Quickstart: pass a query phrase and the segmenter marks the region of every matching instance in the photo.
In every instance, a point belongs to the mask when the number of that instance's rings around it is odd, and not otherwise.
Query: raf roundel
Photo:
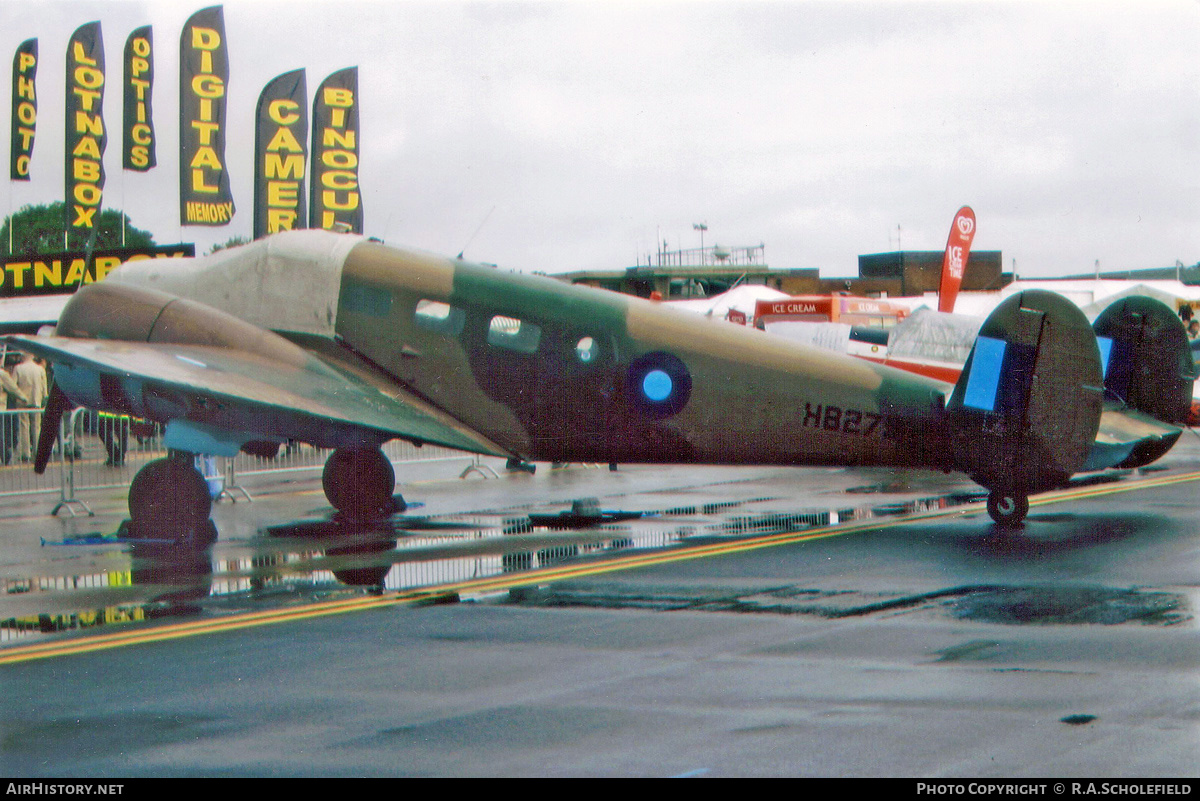
[[[675,415],[684,408],[690,396],[691,386],[691,376],[685,364],[677,357],[667,352],[657,351],[639,357],[633,361],[628,371],[627,382],[630,397],[635,410],[645,416],[655,419],[662,419]]]

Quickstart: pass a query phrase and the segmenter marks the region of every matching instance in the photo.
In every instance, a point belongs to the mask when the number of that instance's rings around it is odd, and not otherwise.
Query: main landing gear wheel
[[[189,544],[202,548],[212,544],[216,533],[209,520],[212,500],[208,485],[204,478],[194,467],[190,457],[172,456],[150,462],[141,469],[130,485],[128,504],[131,519],[130,536],[137,539],[172,540],[179,544]]]
[[[395,475],[391,462],[379,449],[361,448],[339,448],[333,452],[327,461],[322,476],[322,485],[327,498],[338,511],[355,518],[365,518],[381,516],[404,510],[405,504],[401,498],[393,496],[395,489]]]
[[[1028,512],[1029,507],[1028,496],[1022,493],[995,490],[990,492],[987,503],[987,510],[994,522],[1002,526],[1014,527],[1021,524]]]

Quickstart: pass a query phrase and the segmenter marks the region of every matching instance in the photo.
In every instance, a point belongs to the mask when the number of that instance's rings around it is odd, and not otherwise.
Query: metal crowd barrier
[[[36,445],[41,409],[0,410],[0,492],[0,496],[59,493],[60,498],[52,513],[66,510],[73,516],[81,511],[91,514],[91,510],[79,494],[92,490],[127,487],[144,464],[166,455],[160,426],[124,416],[99,413],[89,409],[75,409],[61,422],[60,435],[47,470],[40,477],[33,472],[32,465],[20,451],[20,421],[27,418],[30,432],[30,456]],[[240,484],[241,478],[321,471],[330,451],[296,443],[287,443],[272,460],[243,454],[230,458],[199,456],[196,467],[206,476],[216,500],[254,500],[248,490]],[[429,445],[418,447],[398,439],[384,445],[383,451],[395,464],[433,461],[472,460],[472,455],[452,449]]]
[[[61,471],[56,467],[39,476],[32,470],[32,450],[36,445],[37,433],[40,427],[41,410],[35,409],[0,410],[0,496],[59,492],[63,482]],[[20,430],[23,422],[28,428],[29,454],[20,453]]]

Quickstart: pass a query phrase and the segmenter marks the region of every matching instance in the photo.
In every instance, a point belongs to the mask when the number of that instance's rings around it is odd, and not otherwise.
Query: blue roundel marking
[[[670,353],[655,351],[636,358],[630,365],[627,375],[628,398],[634,412],[653,419],[663,419],[674,415],[683,409],[689,400],[692,383],[691,375],[682,360]]]
[[[674,383],[670,376],[661,370],[647,372],[642,382],[642,391],[646,398],[652,402],[661,403],[669,398],[674,388]]]

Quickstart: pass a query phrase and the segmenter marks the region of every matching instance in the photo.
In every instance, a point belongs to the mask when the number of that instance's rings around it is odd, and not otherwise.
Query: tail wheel
[[[334,451],[327,461],[322,475],[322,485],[327,498],[333,506],[341,512],[354,517],[366,517],[390,513],[398,509],[392,497],[395,489],[395,475],[391,462],[379,449],[361,448],[342,448]]]
[[[994,490],[989,495],[987,503],[987,511],[997,525],[1014,527],[1020,525],[1026,516],[1029,508],[1028,496],[1022,493]]]
[[[143,531],[161,530],[166,539],[176,538],[180,532],[195,532],[208,519],[212,503],[209,487],[203,476],[195,468],[189,458],[169,457],[151,462],[141,469],[130,485],[128,503],[131,520]]]

